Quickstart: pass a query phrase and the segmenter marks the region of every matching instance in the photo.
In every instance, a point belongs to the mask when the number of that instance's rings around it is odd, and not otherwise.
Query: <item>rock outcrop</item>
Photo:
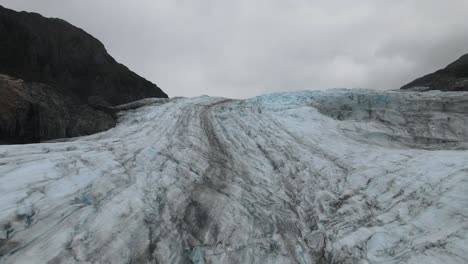
[[[5,143],[23,143],[36,142],[49,139],[60,138],[96,133],[110,128],[115,125],[115,121],[112,115],[103,111],[95,109],[85,104],[79,104],[71,96],[57,90],[50,86],[40,83],[27,83],[22,80],[0,74],[0,144]]]
[[[115,124],[111,111],[106,111],[109,107],[149,97],[158,97],[167,98],[166,94],[154,84],[131,71],[123,65],[115,61],[107,52],[103,44],[89,34],[61,19],[43,17],[39,14],[13,11],[0,6],[0,74],[4,74],[0,78],[0,142],[7,143],[34,142],[61,137],[73,137],[97,132],[108,128]]]
[[[400,89],[405,89],[423,91],[433,90],[450,91],[468,91],[468,54],[465,54],[460,58],[443,69],[437,71],[417,79],[406,85]]]

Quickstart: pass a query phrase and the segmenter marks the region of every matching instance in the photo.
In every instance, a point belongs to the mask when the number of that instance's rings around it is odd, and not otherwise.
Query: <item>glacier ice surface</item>
[[[427,93],[336,89],[323,91],[305,91],[271,94],[244,100],[235,100],[203,96],[194,98],[152,99],[123,106],[118,126],[106,132],[59,142],[24,145],[0,145],[0,263],[427,263],[468,263],[468,93],[431,91]]]

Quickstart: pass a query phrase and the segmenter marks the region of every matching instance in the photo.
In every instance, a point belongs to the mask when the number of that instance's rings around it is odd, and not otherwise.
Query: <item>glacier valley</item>
[[[121,107],[119,123],[115,128],[95,135],[39,144],[0,146],[0,263],[318,263],[468,263],[468,92],[413,92],[334,89],[323,91],[305,91],[271,94],[243,100],[209,97],[158,99],[148,99]]]

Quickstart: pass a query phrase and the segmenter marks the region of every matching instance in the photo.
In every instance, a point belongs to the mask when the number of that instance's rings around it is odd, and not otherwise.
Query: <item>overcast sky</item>
[[[102,41],[111,55],[137,73],[155,83],[171,96],[196,96],[204,94],[236,98],[244,98],[270,92],[341,87],[381,89],[396,89],[415,78],[443,67],[468,51],[468,0],[308,0],[131,0],[0,0],[1,5],[17,10],[35,11],[49,17],[59,17],[83,29]]]

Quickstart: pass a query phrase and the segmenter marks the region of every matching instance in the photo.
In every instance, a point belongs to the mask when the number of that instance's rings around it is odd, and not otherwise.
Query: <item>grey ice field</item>
[[[383,92],[343,89],[322,91],[306,91],[266,95],[245,100],[205,97],[144,100],[140,108],[122,111],[117,127],[102,133],[55,143],[0,146],[0,263],[313,263],[468,263],[468,92]]]

